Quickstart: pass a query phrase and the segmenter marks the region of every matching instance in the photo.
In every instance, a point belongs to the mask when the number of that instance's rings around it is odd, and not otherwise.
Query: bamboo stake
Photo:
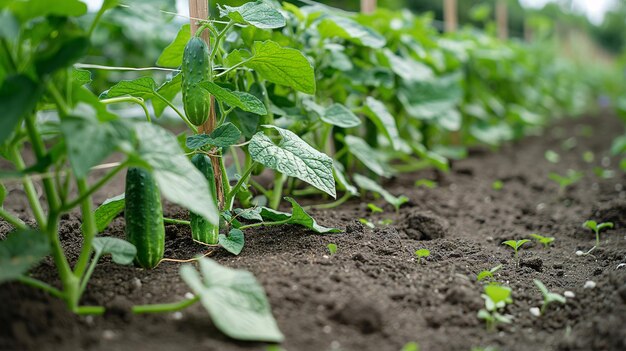
[[[444,24],[445,32],[454,32],[457,30],[458,26],[457,0],[444,0]]]
[[[377,0],[361,0],[361,12],[364,13],[371,13],[375,11],[377,7]]]
[[[209,4],[208,0],[189,0],[189,10],[191,35],[194,35],[197,31],[200,25],[194,18],[209,19]],[[220,164],[220,158],[216,156],[210,156],[213,170],[215,177],[216,189],[219,208],[222,209],[224,205],[224,191],[222,183],[222,170]],[[216,128],[216,117],[214,96],[211,96],[211,101],[209,117],[205,123],[199,127],[199,133],[209,134]],[[210,50],[210,36],[208,31],[204,31],[201,36],[201,39],[205,41]]]
[[[498,31],[498,37],[503,40],[508,39],[508,14],[507,5],[505,0],[498,0],[496,6],[496,19]]]

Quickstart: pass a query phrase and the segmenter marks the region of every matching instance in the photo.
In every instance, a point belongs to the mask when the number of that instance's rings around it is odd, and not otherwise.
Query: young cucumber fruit
[[[184,50],[181,70],[182,74],[182,93],[184,109],[187,117],[192,124],[199,126],[203,124],[208,118],[210,111],[210,94],[204,89],[197,84],[210,79],[210,67],[208,46],[202,39],[193,36],[186,45]]]
[[[190,211],[191,232],[194,240],[203,243],[213,245],[218,244],[219,225],[214,225],[205,220],[204,218]],[[203,154],[197,154],[192,157],[191,161],[195,166],[205,176],[208,181],[213,200],[217,208],[216,188],[215,177],[210,158]]]
[[[126,235],[128,241],[135,245],[137,252],[135,259],[135,263],[144,268],[150,269],[156,267],[163,257],[165,240],[165,232],[160,194],[152,174],[148,171],[142,168],[130,167],[126,173],[125,207]]]

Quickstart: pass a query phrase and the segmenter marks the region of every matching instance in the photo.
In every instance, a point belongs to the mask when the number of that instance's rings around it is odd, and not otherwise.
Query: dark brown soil
[[[565,120],[538,137],[531,137],[493,152],[482,149],[474,149],[469,159],[455,163],[449,175],[426,172],[402,176],[386,185],[393,194],[406,194],[411,201],[398,212],[376,199],[386,213],[370,215],[365,202],[353,201],[342,207],[327,211],[310,211],[321,224],[346,229],[343,234],[317,235],[295,226],[247,230],[245,250],[237,257],[218,250],[212,257],[224,265],[251,270],[267,291],[277,322],[287,338],[281,348],[292,351],[349,350],[399,350],[408,341],[417,341],[424,350],[469,350],[473,347],[492,346],[499,350],[626,350],[626,267],[617,267],[626,261],[626,175],[617,169],[612,179],[599,179],[591,169],[607,160],[614,170],[617,159],[606,159],[612,138],[623,132],[623,125],[613,117]],[[163,263],[153,271],[115,265],[105,258],[96,270],[83,302],[116,307],[102,317],[78,317],[66,311],[62,302],[33,289],[14,283],[0,287],[0,350],[266,350],[267,344],[233,342],[217,331],[199,304],[177,314],[129,316],[128,305],[177,301],[189,291],[178,275],[179,263]],[[490,333],[475,315],[482,306],[482,283],[476,282],[476,273],[503,263],[495,279],[512,287],[514,303],[506,309],[515,321]],[[191,241],[187,228],[167,226],[167,257],[190,258],[204,249]],[[576,296],[563,305],[551,305],[544,316],[534,318],[528,309],[541,304],[541,296],[532,279],[540,279],[554,292],[572,291]],[[511,251],[500,243],[505,240],[526,238],[531,232],[557,237],[549,250],[534,242],[522,248],[520,268],[516,268]],[[596,257],[574,255],[577,250],[587,250],[594,245],[594,236],[580,225],[590,218],[615,222],[616,228],[602,233],[601,247],[592,252]],[[62,238],[71,257],[76,254],[80,240],[79,219],[75,214],[62,221]],[[562,174],[569,169],[585,170],[585,178],[559,196],[557,185],[546,177],[551,170]],[[37,277],[58,284],[51,261],[47,261],[33,271]],[[102,235],[123,236],[124,218],[118,218]],[[421,177],[438,180],[438,189],[415,188],[413,182]],[[370,229],[357,222],[363,216],[375,223],[383,219],[393,219],[393,224]],[[119,179],[97,197],[99,202],[122,191]],[[19,213],[25,205],[15,191],[7,206]],[[558,165],[547,162],[543,153],[550,148],[562,156]],[[414,255],[415,249],[428,248],[432,255],[419,265]],[[174,206],[166,207],[167,216],[186,217],[185,212]],[[562,149],[562,142],[574,136],[577,146],[567,152]],[[587,150],[594,152],[596,161],[587,165],[580,156]],[[492,190],[492,182],[500,178],[505,184],[501,191]],[[338,245],[337,254],[329,256],[326,245],[331,242]],[[593,127],[594,136],[583,136],[584,126]],[[589,279],[598,285],[592,289],[583,288]],[[9,226],[0,222],[0,233],[5,234]]]

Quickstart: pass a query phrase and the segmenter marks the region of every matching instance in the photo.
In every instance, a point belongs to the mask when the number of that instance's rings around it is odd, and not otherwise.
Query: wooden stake
[[[361,12],[364,13],[371,13],[375,11],[377,7],[377,0],[361,0]]]
[[[508,37],[508,12],[507,7],[506,0],[498,0],[496,6],[496,19],[498,31],[498,37],[503,40],[506,40]]]
[[[191,35],[195,35],[200,25],[197,19],[209,19],[209,0],[189,0],[189,10]],[[222,171],[219,157],[211,156],[211,162],[215,178],[218,203],[220,209],[222,209],[224,205],[224,189],[222,183]],[[205,123],[199,127],[199,133],[209,134],[216,128],[216,117],[214,96],[211,96],[211,101],[209,117]],[[201,36],[202,40],[204,40],[209,48],[211,47],[209,31],[204,31]]]
[[[457,0],[444,0],[444,24],[445,32],[455,32],[458,28]]]

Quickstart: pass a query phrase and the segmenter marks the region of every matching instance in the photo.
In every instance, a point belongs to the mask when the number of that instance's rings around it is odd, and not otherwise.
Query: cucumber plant
[[[508,324],[512,322],[513,316],[503,313],[503,311],[507,305],[513,302],[511,295],[511,288],[496,284],[489,284],[484,287],[484,292],[481,296],[485,302],[485,307],[479,310],[477,317],[485,321],[487,330],[492,331],[496,328],[497,324],[502,323]]]
[[[520,240],[509,240],[502,242],[502,245],[506,245],[514,250],[514,255],[516,263],[516,266],[519,267],[519,257],[518,252],[521,247],[525,244],[531,241],[527,239],[522,239]]]
[[[85,31],[76,19],[87,12],[87,6],[78,1],[60,0],[50,7],[33,6],[23,1],[8,1],[2,13],[0,76],[0,104],[4,110],[0,125],[0,157],[11,166],[0,173],[1,189],[8,183],[22,186],[35,224],[30,224],[1,206],[0,217],[14,228],[0,244],[0,283],[18,281],[63,300],[69,310],[77,314],[104,314],[105,306],[82,305],[82,298],[101,257],[110,254],[114,263],[129,264],[134,261],[144,268],[153,268],[162,258],[164,234],[161,196],[187,209],[215,227],[220,219],[208,180],[185,155],[174,135],[155,124],[121,118],[107,109],[107,105],[131,101],[145,107],[144,99],[161,96],[151,79],[120,83],[99,98],[84,86],[91,81],[89,73],[71,67],[89,51],[91,30]],[[204,305],[218,328],[228,336],[239,339],[280,342],[283,338],[273,318],[264,291],[249,272],[233,270],[206,259],[199,259],[203,280],[192,267],[183,267],[180,274],[195,293],[194,297],[173,303],[140,305],[132,306],[132,312],[138,314],[178,311],[199,301]],[[80,212],[82,241],[77,257],[65,252],[59,231],[64,215],[74,211]],[[126,194],[110,199],[94,212],[93,195],[126,169]],[[29,270],[50,254],[59,277],[59,284],[51,284],[29,274]],[[98,235],[118,213],[125,209],[128,241]],[[102,13],[116,5],[117,1],[104,1],[101,9],[89,27],[95,28]],[[108,165],[100,164],[114,153],[121,161]],[[45,110],[55,118],[39,119],[39,112]],[[124,92],[141,90],[143,95],[133,96]],[[106,170],[100,177],[93,172],[94,168]],[[6,24],[11,26],[13,35],[7,37]],[[34,160],[28,162],[25,154],[34,154]],[[45,196],[36,192],[39,184]],[[42,28],[43,32],[33,31],[34,27]],[[217,289],[222,299],[215,299]]]
[[[600,247],[600,232],[604,229],[609,229],[614,227],[614,224],[611,222],[598,223],[597,221],[592,220],[588,220],[583,223],[583,228],[589,229],[590,230],[594,232],[596,237],[596,247]]]

